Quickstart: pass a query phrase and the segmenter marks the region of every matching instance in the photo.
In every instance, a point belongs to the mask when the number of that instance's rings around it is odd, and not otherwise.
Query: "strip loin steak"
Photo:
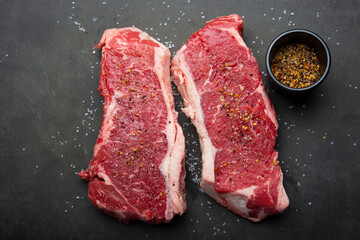
[[[88,169],[78,174],[89,183],[89,190],[88,195],[95,206],[110,215],[126,223],[138,219],[152,224],[170,221],[175,214],[182,214],[186,210],[185,193],[185,170],[184,166],[185,144],[183,132],[177,121],[177,113],[174,109],[174,102],[170,79],[170,52],[166,47],[137,28],[107,29],[97,47],[102,49],[101,73],[99,90],[104,98],[104,112],[102,126],[94,150],[94,154]]]
[[[202,177],[201,186],[205,192],[221,204],[237,214],[254,221],[260,221],[268,215],[282,212],[287,208],[289,201],[282,184],[282,173],[277,159],[278,154],[274,149],[277,133],[278,125],[275,112],[263,84],[256,60],[242,39],[243,21],[238,15],[232,15],[217,18],[208,22],[205,27],[193,34],[189,40],[176,54],[172,62],[172,72],[175,83],[184,100],[184,113],[190,117],[198,132],[202,151]]]

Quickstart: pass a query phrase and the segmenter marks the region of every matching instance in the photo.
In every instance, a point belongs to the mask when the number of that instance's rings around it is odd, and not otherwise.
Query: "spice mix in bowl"
[[[326,77],[330,68],[330,52],[325,42],[317,35],[307,30],[295,29],[297,30],[291,30],[281,34],[271,43],[266,55],[266,66],[270,77],[270,81],[276,90],[282,93],[294,95],[307,92],[320,84]]]

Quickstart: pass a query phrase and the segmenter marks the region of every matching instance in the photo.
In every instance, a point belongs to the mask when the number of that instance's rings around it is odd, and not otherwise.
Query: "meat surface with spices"
[[[264,87],[259,69],[256,60],[242,39],[243,21],[238,15],[232,15],[217,18],[209,22],[201,29],[193,34],[186,44],[177,52],[172,62],[172,74],[176,85],[183,98],[185,107],[183,111],[191,120],[198,132],[202,153],[202,177],[201,186],[205,192],[221,204],[237,214],[253,221],[259,221],[272,214],[276,214],[285,210],[290,203],[282,183],[282,173],[277,159],[279,154],[274,150],[278,126],[276,115],[272,104]]]
[[[141,220],[153,224],[170,221],[177,214],[183,214],[186,209],[185,194],[185,170],[184,166],[185,146],[184,136],[181,128],[177,121],[177,113],[174,109],[174,102],[170,79],[170,51],[163,45],[144,32],[136,28],[106,29],[97,48],[102,49],[101,72],[99,90],[104,98],[104,112],[102,126],[94,150],[94,155],[87,170],[78,174],[88,182],[89,191],[88,196],[96,207],[108,214],[126,223],[133,220]]]

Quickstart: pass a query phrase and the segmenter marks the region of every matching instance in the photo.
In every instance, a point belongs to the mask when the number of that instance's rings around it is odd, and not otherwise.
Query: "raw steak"
[[[289,201],[282,184],[282,173],[277,159],[278,154],[274,149],[278,126],[275,111],[265,90],[257,63],[250,50],[245,44],[241,36],[243,28],[243,20],[237,15],[220,17],[208,22],[205,27],[193,34],[189,40],[177,53],[172,62],[172,75],[185,104],[184,113],[190,117],[198,132],[202,151],[202,177],[201,186],[205,192],[221,204],[237,214],[254,221],[260,221],[268,215],[281,212],[287,208]]]
[[[101,75],[99,89],[105,99],[102,127],[94,149],[94,156],[87,170],[78,174],[89,183],[89,197],[95,206],[110,215],[126,223],[130,221],[139,219],[153,224],[170,221],[176,213],[182,215],[186,208],[184,182],[185,175],[184,166],[185,144],[182,130],[177,121],[177,112],[175,111],[170,79],[170,52],[166,47],[137,28],[107,29],[97,47],[102,49]]]

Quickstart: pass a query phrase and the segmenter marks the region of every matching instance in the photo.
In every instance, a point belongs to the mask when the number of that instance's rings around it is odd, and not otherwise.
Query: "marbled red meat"
[[[175,83],[184,100],[185,107],[183,111],[190,118],[198,131],[202,152],[202,177],[201,186],[209,195],[234,212],[253,221],[260,221],[268,215],[281,212],[288,207],[289,201],[282,184],[282,173],[277,158],[278,154],[274,149],[278,126],[276,115],[271,102],[265,90],[256,60],[253,56],[241,37],[243,29],[243,20],[237,15],[220,17],[208,22],[205,27],[193,34],[189,40],[176,54],[172,62],[172,72]]]
[[[96,207],[108,214],[126,223],[130,221],[139,219],[151,223],[169,222],[175,214],[181,214],[186,210],[184,183],[185,174],[184,167],[185,144],[182,130],[177,121],[177,113],[174,109],[174,102],[170,80],[170,52],[166,47],[152,38],[146,33],[136,28],[107,29],[97,47],[102,49],[101,73],[99,90],[104,98],[104,111],[102,127],[94,149],[94,156],[87,170],[78,174],[89,183],[89,197]]]

